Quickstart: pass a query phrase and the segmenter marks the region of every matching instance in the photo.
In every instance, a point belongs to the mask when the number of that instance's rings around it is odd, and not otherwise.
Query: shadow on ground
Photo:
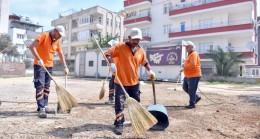
[[[259,106],[260,106],[260,94],[256,94],[254,95],[239,95],[238,97],[240,100],[241,98],[243,102],[251,103],[256,105]]]
[[[30,116],[29,117],[31,116],[34,117],[32,116],[36,116],[37,112],[35,111],[36,112],[21,111],[1,111],[0,114],[0,118],[15,117],[15,116],[20,117]]]
[[[99,103],[78,103],[78,106],[90,108],[88,109],[95,109],[97,107],[113,107],[114,105],[115,104],[111,104]]]
[[[60,128],[50,131],[52,132],[47,132],[47,134],[57,137],[64,138],[68,138],[72,137],[73,134],[82,132],[91,131],[102,131],[106,130],[111,131],[113,130],[113,126],[112,125],[96,124],[87,124],[85,125],[76,127]]]

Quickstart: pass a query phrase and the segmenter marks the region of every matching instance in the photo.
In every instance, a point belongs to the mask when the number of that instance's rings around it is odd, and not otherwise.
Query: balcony
[[[243,55],[242,59],[243,58],[250,58],[255,59],[256,58],[256,54],[253,52],[231,52],[234,53],[242,53]],[[206,55],[207,54],[199,54],[200,58],[200,59],[204,60],[208,59]]]
[[[138,14],[140,15],[136,16],[127,17],[124,22],[124,26],[128,27],[129,26],[144,24],[150,24],[151,22],[151,18],[149,13],[151,12],[148,12],[144,14]]]
[[[143,37],[142,41],[146,41],[150,42],[151,41],[151,37],[149,36],[143,36]]]
[[[152,4],[152,0],[125,0],[124,2],[124,6],[125,8],[129,8],[133,6],[138,6],[147,5],[151,5]]]
[[[181,28],[177,28],[171,29],[170,33],[169,34],[169,38],[176,38],[180,39],[181,37],[185,37],[189,36],[190,37],[196,35],[202,36],[211,34],[212,35],[216,34],[223,35],[224,33],[226,34],[229,32],[239,31],[246,30],[253,30],[254,25],[252,19],[245,19],[241,20],[238,20],[222,22],[212,23],[207,26],[208,27],[197,26],[193,26]],[[223,34],[220,34],[221,33]]]
[[[26,34],[28,38],[34,38],[40,34],[42,32],[37,32],[29,30],[26,30]]]
[[[227,47],[221,47],[225,52],[229,52],[234,54],[238,53],[242,53],[243,54],[242,58],[252,58],[252,59],[256,58],[256,56],[254,52],[248,48],[244,47],[244,48],[239,47],[235,47],[231,46],[230,47],[226,46]],[[199,54],[201,59],[204,61],[208,59],[206,55],[208,52],[209,54],[209,50],[218,50],[216,49],[220,46],[216,45],[211,45],[209,46],[198,46],[196,50]]]
[[[210,9],[214,9],[230,5],[235,4],[239,4],[245,2],[249,2],[253,0],[205,0],[203,1],[199,1],[190,3],[186,3],[182,4],[174,5],[171,7],[171,11],[169,12],[169,16],[175,16],[191,12],[200,11]],[[237,6],[236,9],[239,9]]]
[[[99,30],[100,28],[100,30],[104,28],[103,26],[103,22],[95,21],[87,24],[83,24],[76,26],[72,27],[72,32],[79,32],[83,30],[91,30],[89,29],[94,30]]]

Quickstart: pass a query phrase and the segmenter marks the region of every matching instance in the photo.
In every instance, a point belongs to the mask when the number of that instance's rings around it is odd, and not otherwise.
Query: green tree
[[[26,69],[31,68],[32,68],[33,64],[33,60],[28,58],[26,59],[24,59],[23,63],[24,61],[25,65]]]
[[[7,53],[8,53],[8,52],[11,48],[12,47],[12,43],[10,37],[6,34],[0,34],[0,52],[5,53],[3,54]]]
[[[99,43],[101,47],[101,48],[105,48],[112,47],[107,43],[111,40],[114,40],[119,37],[117,33],[115,36],[111,35],[102,36],[99,32],[97,35],[97,38],[96,38]],[[94,41],[92,37],[90,40],[92,47],[93,48],[98,48],[97,44],[95,43],[95,39]]]
[[[235,76],[239,74],[239,70],[238,65],[239,63],[243,63],[245,62],[240,59],[244,56],[243,55],[242,53],[228,52],[223,52],[225,51],[221,48],[219,47],[218,46],[216,50],[212,50],[207,54],[206,55],[207,57],[212,59],[215,63],[216,68],[217,72],[217,75],[222,76]]]
[[[6,51],[7,55],[10,55],[15,57],[17,57],[21,54],[17,51],[17,46],[15,46],[11,47],[7,52]]]

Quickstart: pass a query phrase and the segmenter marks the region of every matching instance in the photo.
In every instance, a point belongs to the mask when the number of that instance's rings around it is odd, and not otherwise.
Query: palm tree
[[[223,52],[225,51],[221,48],[219,47],[218,46],[216,50],[210,50],[208,54],[206,54],[207,57],[212,59],[215,63],[216,68],[217,72],[217,75],[222,76],[234,76],[238,75],[239,71],[238,73],[239,69],[235,67],[237,67],[239,63],[243,63],[245,62],[240,59],[244,56],[243,55],[242,53],[226,52]]]
[[[105,48],[112,47],[107,43],[111,40],[114,40],[118,38],[119,37],[117,33],[115,36],[110,35],[104,36],[102,36],[99,32],[97,35],[97,38],[96,38],[99,43],[101,47],[101,48]],[[92,48],[98,48],[98,47],[94,40],[93,41],[92,37],[90,41],[92,45]]]

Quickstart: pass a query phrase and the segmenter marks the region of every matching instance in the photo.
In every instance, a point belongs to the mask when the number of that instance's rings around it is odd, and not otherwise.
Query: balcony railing
[[[102,25],[103,24],[102,20],[101,22],[98,20],[95,21],[83,24],[78,24],[74,22],[72,25],[72,29],[84,26],[95,25]]]
[[[253,24],[253,20],[251,19],[243,19],[241,20],[224,21],[222,22],[211,23],[206,26],[204,25],[205,26],[201,25],[195,26],[190,26],[186,27],[185,25],[185,28],[172,28],[170,29],[170,33],[182,32],[189,31],[198,30],[207,29],[214,28],[223,27],[232,26],[246,24]]]
[[[141,18],[146,17],[150,17],[150,11],[144,11],[146,12],[138,13],[134,16],[127,17],[126,16],[125,21],[130,20]]]
[[[125,7],[137,4],[143,2],[148,2],[152,3],[152,0],[125,0],[124,3],[124,7]]]
[[[234,8],[233,6],[231,6],[231,5],[238,4],[246,2],[252,2],[256,0],[205,0],[203,1],[198,1],[190,3],[181,3],[176,5],[172,5],[171,8],[170,13],[169,11],[169,16],[175,17],[175,15],[178,15],[186,13],[191,12],[202,10],[210,9],[213,8],[222,7],[227,9]],[[236,6],[238,9],[243,6],[245,5],[241,5],[240,7],[238,6]],[[228,7],[227,7],[229,4],[230,6]],[[233,11],[236,9],[232,9]]]
[[[205,54],[209,53],[210,50],[217,50],[217,48],[221,46],[218,45],[211,45],[207,46],[198,46],[196,47],[196,51],[200,54]],[[227,46],[225,47],[221,47],[224,51],[225,52],[250,52],[251,50],[245,47],[243,48],[239,47]]]
[[[202,1],[197,1],[189,3],[184,3],[173,5],[171,6],[170,10],[176,10],[192,7],[202,5],[216,2],[223,1],[225,0],[200,0]]]

